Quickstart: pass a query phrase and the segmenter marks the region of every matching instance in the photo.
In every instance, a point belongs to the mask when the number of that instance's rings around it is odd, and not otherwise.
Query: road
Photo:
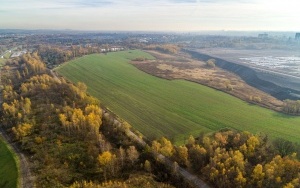
[[[53,77],[58,83],[61,83],[61,81],[57,76],[56,72],[55,72],[51,69],[50,68],[50,73]]]

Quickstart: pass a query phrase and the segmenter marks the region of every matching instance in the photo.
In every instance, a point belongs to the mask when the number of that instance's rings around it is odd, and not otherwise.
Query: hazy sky
[[[131,30],[138,31],[190,31],[213,30],[254,30],[277,31],[300,31],[300,0],[148,0],[45,0],[0,0],[0,29],[10,28],[29,29],[65,29],[88,30],[120,30],[127,31]]]

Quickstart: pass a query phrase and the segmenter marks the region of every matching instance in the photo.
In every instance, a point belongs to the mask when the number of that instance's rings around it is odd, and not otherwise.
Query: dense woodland
[[[283,112],[294,115],[300,115],[300,100],[295,101],[293,100],[285,100],[284,103]]]
[[[178,166],[183,167],[195,173],[215,187],[283,187],[287,188],[300,187],[300,166],[299,157],[295,152],[299,151],[299,146],[288,141],[278,139],[274,141],[269,140],[266,135],[256,135],[246,132],[240,132],[229,130],[222,130],[210,135],[201,135],[196,138],[191,136],[185,145],[175,146],[166,138],[152,141],[149,147],[140,147],[124,134],[124,129],[130,129],[128,123],[118,119],[115,115],[100,107],[100,102],[86,93],[86,86],[82,83],[72,84],[62,78],[53,77],[40,58],[39,53],[27,54],[20,58],[12,61],[2,76],[2,81],[4,85],[1,124],[6,131],[19,143],[20,147],[27,155],[36,179],[36,187],[71,187],[75,188],[84,187],[173,187],[167,183],[182,187],[188,186],[178,175]],[[174,161],[172,169],[166,168],[164,164],[153,157],[152,153],[160,153]],[[164,182],[160,183],[156,180]]]
[[[143,47],[146,50],[155,50],[165,53],[176,54],[180,51],[180,47],[176,46],[178,45],[172,44],[168,44],[158,45],[150,44],[152,45],[147,45]]]
[[[45,63],[48,68],[52,68],[58,65],[77,57],[82,57],[80,56],[96,53],[106,53],[112,51],[116,51],[116,48],[113,48],[108,45],[91,46],[87,45],[88,46],[78,45],[74,45],[67,47],[55,46],[39,45],[36,50],[36,53],[40,56],[42,61]],[[119,51],[122,48],[118,48]]]
[[[202,177],[216,187],[230,188],[231,187],[270,187],[275,188],[286,187],[284,188],[300,187],[300,163],[296,151],[300,151],[298,146],[288,141],[280,139],[271,142],[266,135],[254,135],[248,132],[240,132],[229,130],[222,130],[211,135],[202,135],[197,138],[190,136],[187,142],[184,146],[173,146],[169,141],[164,138],[158,141],[153,141],[152,145],[152,149],[162,153],[174,160],[181,166],[185,167],[192,170],[197,174]]]

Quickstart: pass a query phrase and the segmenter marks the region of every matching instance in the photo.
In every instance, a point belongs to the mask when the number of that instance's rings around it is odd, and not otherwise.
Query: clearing
[[[149,138],[153,138],[165,136],[178,143],[182,142],[191,134],[196,136],[202,132],[211,132],[226,128],[249,131],[253,133],[266,133],[272,138],[276,138],[280,137],[291,141],[300,143],[300,117],[289,116],[254,105],[252,105],[223,92],[192,82],[181,80],[167,80],[152,76],[139,70],[132,65],[130,61],[139,57],[144,57],[148,59],[155,59],[150,54],[137,50],[102,54],[97,54],[85,56],[61,65],[57,70],[62,75],[73,82],[84,82],[88,87],[88,92],[101,100],[103,105],[107,107],[122,118],[127,121],[136,129]]]

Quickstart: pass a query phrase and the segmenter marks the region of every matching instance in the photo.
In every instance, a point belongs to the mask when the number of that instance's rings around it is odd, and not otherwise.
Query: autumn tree
[[[295,101],[293,100],[284,100],[284,104],[283,109],[284,112],[290,114],[299,115],[300,113],[300,100]]]
[[[260,164],[258,164],[254,167],[253,172],[251,176],[252,179],[251,182],[254,186],[259,188],[263,187],[263,182],[265,177],[265,173],[263,171],[263,166]]]
[[[147,172],[151,172],[152,168],[151,170],[151,164],[147,159],[144,164],[144,168]]]
[[[124,150],[121,146],[119,149],[118,156],[118,158],[120,162],[119,162],[121,167],[123,168],[125,164],[126,155],[125,148]]]
[[[176,161],[177,161],[179,165],[186,167],[190,165],[188,158],[189,154],[188,156],[188,148],[184,146],[178,146],[180,147],[175,147],[175,152],[174,156]]]
[[[152,143],[151,147],[153,151],[158,153],[160,151],[161,145],[158,141],[154,140],[153,142],[152,140]]]
[[[174,151],[174,148],[172,144],[169,140],[164,137],[162,137],[159,142],[160,142],[161,146],[159,152],[165,156],[169,157],[173,155]]]
[[[223,149],[219,148],[216,148],[214,156],[210,159],[210,163],[203,169],[203,171],[208,171],[209,177],[211,181],[215,182],[216,186],[221,187],[229,187],[234,185],[234,187],[242,187],[246,184],[247,180],[245,177],[245,168],[246,162],[245,162],[243,154],[239,151],[229,151],[229,152]]]
[[[24,137],[30,134],[32,130],[32,126],[33,127],[31,124],[27,123],[22,123],[24,124],[20,124],[12,128],[12,131],[15,137],[15,139],[20,140]]]
[[[273,144],[274,146],[281,156],[284,157],[293,153],[294,151],[295,153],[296,148],[295,144],[294,144],[291,142],[290,141],[279,138],[275,140],[274,139]]]
[[[212,68],[216,67],[215,66],[216,60],[214,59],[210,59],[206,61],[206,63],[207,67]]]
[[[188,153],[189,151],[189,160],[191,163],[192,168],[196,171],[200,171],[208,162],[208,157],[207,152],[205,148],[200,146],[201,145],[193,145],[193,146],[189,148]]]
[[[137,161],[139,157],[139,153],[136,149],[135,146],[129,146],[129,147],[126,151],[128,160],[132,163],[130,164],[133,164]]]
[[[108,151],[106,151],[101,154],[99,154],[98,158],[97,158],[100,169],[104,172],[104,178],[106,182],[107,180],[107,173],[111,172],[112,174],[113,172],[114,164],[113,164],[116,158],[116,156],[110,152]]]

